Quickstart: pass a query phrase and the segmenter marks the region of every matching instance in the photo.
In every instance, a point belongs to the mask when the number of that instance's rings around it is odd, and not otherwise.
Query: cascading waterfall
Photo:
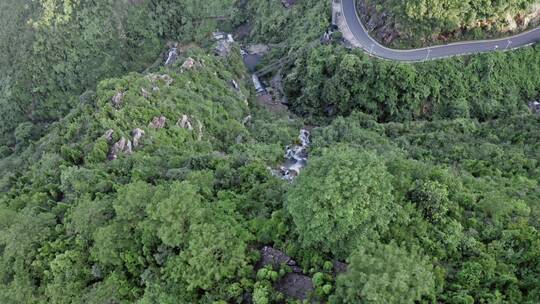
[[[178,57],[178,51],[176,47],[173,47],[169,50],[167,59],[164,65],[168,65],[174,63],[174,62]]]
[[[299,138],[301,145],[287,146],[286,151],[284,156],[285,162],[274,174],[285,180],[291,181],[298,176],[302,168],[303,168],[307,165],[308,155],[308,150],[310,143],[310,132],[304,129],[303,128],[300,132]]]

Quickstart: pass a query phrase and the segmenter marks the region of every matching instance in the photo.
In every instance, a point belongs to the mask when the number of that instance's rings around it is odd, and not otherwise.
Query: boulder
[[[219,41],[218,41],[214,51],[217,56],[225,57],[229,56],[229,55],[231,51],[231,42],[228,41],[230,40],[221,40]]]
[[[114,130],[112,129],[110,129],[106,131],[102,137],[103,138],[109,142],[109,143],[112,142],[113,138]]]
[[[252,121],[252,117],[253,116],[249,115],[247,116],[243,119],[242,124],[245,125],[250,122]]]
[[[293,259],[281,251],[276,249],[269,246],[265,246],[260,250],[261,256],[261,260],[257,263],[256,268],[260,269],[270,264],[274,269],[279,269],[282,265],[286,265],[290,267],[296,273],[302,273],[302,270]]]
[[[334,275],[336,275],[347,272],[347,269],[348,265],[342,262],[336,261],[333,262],[333,267]]]
[[[182,69],[190,70],[191,69],[198,68],[202,66],[201,63],[198,62],[194,59],[190,57],[186,59],[182,65]]]
[[[163,116],[158,116],[160,117],[154,117],[152,121],[151,123],[150,121],[149,127],[156,129],[161,129],[165,127],[167,119]]]
[[[113,97],[111,101],[112,101],[112,105],[116,108],[120,108],[123,102],[123,101],[125,94],[124,92],[117,92]]]
[[[193,130],[192,122],[188,116],[184,114],[178,121],[176,125],[182,128],[187,129],[191,131]]]
[[[133,141],[133,148],[137,148],[139,146],[141,138],[143,137],[145,133],[144,130],[140,129],[141,128],[137,128],[132,131]]]
[[[296,2],[296,0],[281,0],[282,4],[285,8],[289,8],[295,4]]]
[[[150,94],[145,88],[141,88],[141,94],[143,97],[147,99],[148,97],[149,99]]]
[[[271,48],[267,45],[263,44],[256,44],[254,45],[250,45],[247,50],[248,53],[251,54],[261,55],[261,56],[266,54],[269,53],[270,49]]]
[[[120,140],[113,145],[109,153],[108,160],[113,160],[117,159],[119,154],[122,153],[127,154],[131,154],[132,152],[132,143],[130,140],[126,140],[123,136]]]
[[[280,279],[274,284],[274,288],[288,297],[303,300],[307,299],[310,293],[314,292],[314,287],[311,278],[307,276],[296,273],[289,273]]]
[[[163,82],[166,86],[170,86],[174,80],[173,79],[170,75],[166,74],[160,74],[162,75],[154,74],[150,74],[145,77],[153,84],[155,84],[158,82]],[[152,89],[154,90],[152,91],[159,91],[159,88],[154,85]]]
[[[231,86],[237,91],[240,91],[240,87],[236,80],[232,79],[230,82]]]

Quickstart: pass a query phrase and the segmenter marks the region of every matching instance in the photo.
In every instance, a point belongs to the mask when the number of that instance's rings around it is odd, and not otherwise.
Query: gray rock
[[[158,116],[160,117],[154,117],[152,121],[149,125],[149,127],[157,129],[161,129],[165,127],[167,121],[166,117],[162,116]]]
[[[347,269],[348,265],[342,262],[336,261],[333,262],[334,270],[334,274],[336,275],[347,272]]]
[[[292,266],[296,266],[296,262],[290,257],[283,252],[269,246],[265,246],[260,251],[261,255],[261,259],[257,265],[257,269],[270,265],[274,268],[277,269],[284,265]]]
[[[235,140],[236,144],[241,144],[243,141],[243,137],[242,135],[238,135]]]
[[[237,91],[240,91],[240,87],[238,83],[233,79],[230,82],[232,87]]]
[[[229,55],[231,51],[231,43],[227,40],[223,39],[223,40],[218,41],[214,51],[217,56],[225,57],[229,56]]]
[[[133,150],[133,146],[131,140],[127,140],[126,146],[124,150],[123,149],[123,153],[128,154],[132,154]]]
[[[144,98],[148,99],[150,95],[150,94],[145,88],[141,88],[141,94]]]
[[[311,278],[307,276],[295,273],[289,273],[279,280],[274,284],[274,288],[278,291],[289,297],[301,300],[307,299],[310,294],[314,291],[314,287]]]
[[[127,154],[131,154],[132,152],[132,144],[130,140],[126,140],[123,136],[120,140],[113,145],[109,153],[108,160],[113,160],[117,159],[119,154],[122,153]]]
[[[182,128],[187,129],[191,131],[193,130],[192,122],[188,116],[184,114],[178,121],[176,125]]]
[[[253,116],[250,115],[246,116],[243,120],[242,124],[245,125],[250,122],[251,122],[252,118],[252,117]]]
[[[114,130],[112,129],[110,129],[106,131],[102,137],[103,138],[109,142],[109,143],[112,142],[113,138]]]
[[[166,86],[170,86],[174,80],[173,79],[170,75],[166,74],[160,74],[162,75],[154,74],[150,74],[146,76],[146,80],[147,79],[155,85],[152,88],[153,91],[159,91],[159,87],[155,86],[156,83],[161,81],[161,82],[165,83]]]
[[[137,148],[139,146],[141,138],[145,135],[145,131],[139,128],[137,128],[132,131],[133,141],[133,148]]]
[[[118,156],[121,151],[125,148],[126,142],[125,138],[123,136],[120,140],[113,145],[109,153],[108,159],[110,160],[114,160],[117,159]]]
[[[188,70],[202,67],[202,64],[194,59],[190,57],[184,61],[184,62],[181,67],[184,69]]]
[[[112,101],[112,105],[116,108],[119,109],[121,106],[122,105],[125,94],[124,92],[117,92],[113,97],[111,101]]]

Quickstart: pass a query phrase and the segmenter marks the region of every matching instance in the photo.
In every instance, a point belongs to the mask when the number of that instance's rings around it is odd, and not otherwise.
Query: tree
[[[292,217],[303,247],[335,254],[340,257],[346,257],[361,239],[375,239],[386,230],[394,208],[391,181],[391,175],[387,172],[382,160],[370,152],[348,148],[339,147],[326,150],[322,156],[314,158],[292,187],[286,198],[286,207]]]
[[[423,256],[414,247],[409,251],[396,245],[395,243],[386,244],[366,243],[354,252],[349,259],[349,265],[348,272],[337,277],[335,294],[330,299],[330,303],[367,303],[391,303],[402,304],[414,303],[423,299],[434,299],[435,291],[435,279],[432,266],[427,258]]]
[[[247,265],[247,242],[252,239],[251,234],[233,217],[219,208],[219,202],[214,205],[208,204],[196,191],[196,187],[188,182],[176,182],[167,187],[160,187],[152,200],[156,207],[150,205],[148,209],[152,219],[158,222],[158,235],[164,243],[172,248],[181,248],[181,253],[175,256],[171,256],[164,268],[165,277],[185,285],[188,292],[194,292],[200,289],[208,291],[217,290],[219,286],[225,285],[231,279],[243,276],[250,271]]]
[[[434,222],[438,222],[442,220],[446,214],[448,210],[449,199],[448,198],[448,191],[445,186],[436,181],[417,181],[413,189],[409,193],[410,200],[415,203],[417,207],[422,213],[427,220]]]

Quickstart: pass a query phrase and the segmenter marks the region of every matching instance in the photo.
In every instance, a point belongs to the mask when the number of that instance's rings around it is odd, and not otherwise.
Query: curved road
[[[356,4],[356,0],[341,0],[342,14],[349,29],[365,51],[374,56],[392,60],[414,62],[429,60],[469,54],[488,52],[498,50],[507,50],[527,46],[540,41],[540,27],[523,33],[508,37],[499,39],[461,42],[417,49],[403,50],[390,49],[383,46],[370,36],[361,21],[357,13]]]

